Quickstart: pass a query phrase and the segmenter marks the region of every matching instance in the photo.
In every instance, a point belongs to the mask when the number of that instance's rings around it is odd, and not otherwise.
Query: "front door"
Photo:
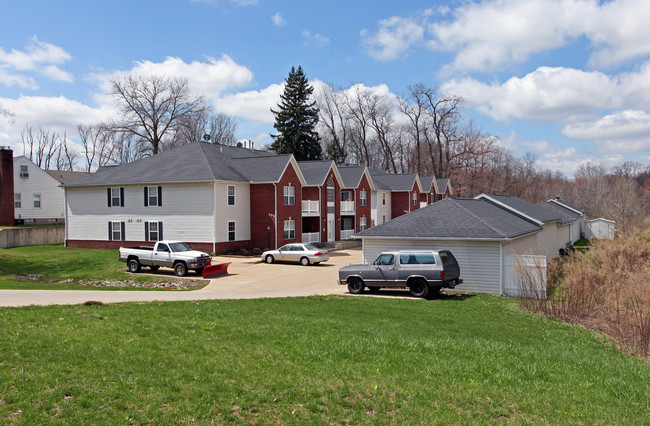
[[[383,285],[381,286],[395,284],[395,262],[394,255],[390,254],[381,254],[373,264],[374,268],[369,272],[366,281],[368,285],[374,284]]]
[[[334,214],[328,214],[327,225],[327,240],[328,242],[335,241],[335,223]]]
[[[335,187],[333,179],[329,178],[327,184],[327,242],[335,241],[335,204],[336,200],[335,193]]]

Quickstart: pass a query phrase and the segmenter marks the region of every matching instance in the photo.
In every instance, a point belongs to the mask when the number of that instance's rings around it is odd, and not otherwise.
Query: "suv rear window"
[[[423,253],[400,253],[400,264],[404,265],[407,264],[417,264],[415,265],[424,264],[436,264],[435,259],[433,253],[429,252]]]
[[[454,265],[458,263],[457,262],[455,258],[451,253],[452,252],[444,251],[440,251],[439,254],[442,260],[444,266]]]

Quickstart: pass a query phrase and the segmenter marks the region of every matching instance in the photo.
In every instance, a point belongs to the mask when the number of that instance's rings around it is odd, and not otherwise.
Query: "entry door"
[[[327,223],[327,240],[328,242],[335,241],[335,221],[334,214],[328,214]]]

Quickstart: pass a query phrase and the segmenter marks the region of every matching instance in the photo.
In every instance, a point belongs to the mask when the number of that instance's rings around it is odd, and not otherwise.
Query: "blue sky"
[[[4,4],[0,44],[0,105],[14,114],[11,120],[0,118],[0,145],[10,145],[21,155],[20,131],[27,126],[50,128],[76,139],[76,125],[102,121],[114,114],[106,83],[114,75],[133,73],[160,73],[186,76],[216,109],[237,118],[239,126],[238,138],[255,140],[259,144],[269,143],[274,118],[268,109],[276,105],[290,66],[302,65],[310,80],[331,83],[345,90],[355,83],[404,96],[408,85],[420,82],[466,99],[465,115],[473,118],[483,131],[499,138],[501,144],[520,154],[534,152],[540,165],[572,174],[577,164],[586,161],[604,162],[608,167],[630,159],[650,165],[650,2],[646,0],[567,0],[415,1],[326,1],[205,0],[88,2],[67,0],[61,2],[21,0]]]

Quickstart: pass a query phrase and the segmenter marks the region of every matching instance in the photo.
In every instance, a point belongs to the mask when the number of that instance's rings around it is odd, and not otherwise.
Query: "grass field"
[[[226,301],[13,308],[0,309],[0,423],[180,423],[191,422],[400,424],[522,422],[564,424],[650,424],[650,365],[620,353],[598,334],[521,311],[515,299],[486,296],[444,295],[432,301],[367,297],[322,297]]]
[[[99,249],[84,249],[66,248],[61,245],[44,245],[12,248],[8,249],[0,249],[0,289],[87,289],[110,290],[148,290],[146,283],[170,283],[179,281],[172,276],[155,277],[128,273],[126,269],[126,264],[119,261],[117,250]],[[132,281],[133,287],[115,287],[102,284],[116,281]],[[204,284],[198,285],[190,284],[192,289],[201,288]]]

